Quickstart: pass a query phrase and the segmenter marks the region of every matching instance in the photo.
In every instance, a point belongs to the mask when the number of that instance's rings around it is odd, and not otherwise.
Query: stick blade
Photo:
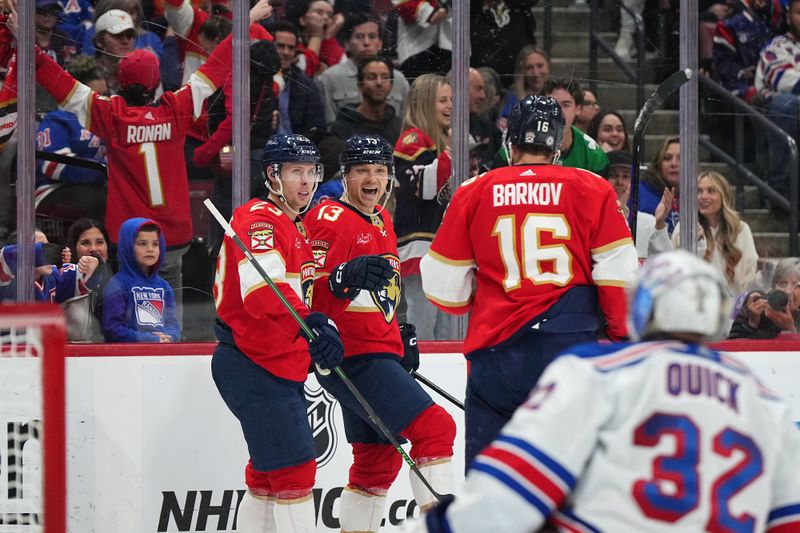
[[[634,138],[638,133],[643,131],[652,116],[663,104],[666,99],[683,85],[690,80],[693,75],[692,69],[686,69],[677,71],[668,77],[665,81],[661,83],[646,101],[639,113],[634,124]]]

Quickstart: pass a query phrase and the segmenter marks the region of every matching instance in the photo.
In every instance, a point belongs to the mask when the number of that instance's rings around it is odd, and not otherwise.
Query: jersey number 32
[[[698,468],[702,454],[710,453],[702,449],[701,431],[689,416],[663,413],[655,413],[635,428],[633,443],[638,446],[656,447],[664,437],[669,436],[675,440],[675,453],[671,455],[659,455],[653,461],[651,479],[640,479],[633,484],[632,495],[643,513],[652,519],[674,523],[695,509],[704,495],[700,494],[702,485]],[[713,532],[754,532],[756,518],[745,512],[737,516],[733,515],[729,507],[730,500],[763,473],[763,459],[760,449],[752,439],[728,426],[714,435],[711,453],[723,458],[729,458],[735,454],[741,457],[737,464],[714,480],[711,486],[710,503],[711,512],[705,530]]]

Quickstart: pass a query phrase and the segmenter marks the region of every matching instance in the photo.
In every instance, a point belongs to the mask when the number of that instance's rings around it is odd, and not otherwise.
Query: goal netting
[[[13,305],[0,305],[0,533],[66,533],[66,470],[64,352],[66,338],[63,314],[57,306],[46,304],[17,304]]]

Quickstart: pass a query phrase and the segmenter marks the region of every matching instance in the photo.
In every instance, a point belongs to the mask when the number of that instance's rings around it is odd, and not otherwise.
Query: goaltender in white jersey
[[[723,333],[727,325],[725,291],[718,275],[708,264],[685,252],[668,252],[652,258],[643,268],[640,282],[630,293],[629,320],[631,333],[647,342],[632,344],[588,344],[575,347],[554,361],[498,438],[477,457],[463,487],[452,499],[431,511],[413,531],[460,533],[475,532],[532,533],[548,523],[560,532],[755,532],[786,533],[800,531],[800,432],[791,419],[788,407],[761,384],[748,368],[730,356],[710,350],[701,343]]]

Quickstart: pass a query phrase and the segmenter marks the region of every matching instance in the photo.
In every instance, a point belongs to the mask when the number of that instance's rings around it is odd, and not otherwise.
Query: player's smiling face
[[[353,165],[346,176],[346,188],[348,201],[355,207],[366,213],[372,213],[375,207],[387,189],[389,176],[387,167],[383,164],[369,164]]]
[[[280,173],[283,195],[292,209],[298,211],[304,208],[311,201],[313,194],[314,184],[318,178],[316,166],[312,163],[283,163]]]

